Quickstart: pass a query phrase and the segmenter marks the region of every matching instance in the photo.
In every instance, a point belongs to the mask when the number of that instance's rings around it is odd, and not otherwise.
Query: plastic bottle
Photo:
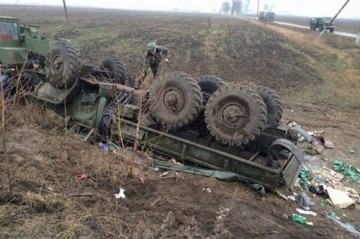
[[[100,141],[99,146],[99,148],[104,151],[107,152],[109,151],[108,145],[105,143],[101,143]]]
[[[306,224],[307,222],[306,218],[300,215],[296,214],[292,214],[292,221],[301,223],[302,224]]]

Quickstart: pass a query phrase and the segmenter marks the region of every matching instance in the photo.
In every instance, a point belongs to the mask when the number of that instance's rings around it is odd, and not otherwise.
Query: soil
[[[66,130],[61,120],[50,112],[35,104],[12,104],[7,106],[6,132],[1,131],[8,152],[0,163],[0,238],[327,238],[353,238],[350,234],[326,218],[327,213],[336,212],[342,222],[350,223],[360,230],[359,209],[358,203],[354,208],[338,209],[329,205],[321,206],[322,198],[308,194],[315,203],[313,210],[317,212],[317,216],[306,216],[315,226],[302,225],[292,221],[291,217],[298,205],[269,191],[264,197],[240,182],[224,182],[211,178],[172,172],[160,178],[162,172],[150,170],[151,157],[133,158],[132,152],[123,148],[113,153],[106,153],[100,150],[97,145],[83,142]],[[345,42],[336,48],[309,46],[290,37],[295,34],[299,38],[305,36],[303,30],[287,32],[270,24],[266,26],[250,21],[213,15],[120,11],[109,11],[94,9],[70,9],[71,27],[65,26],[61,8],[0,7],[0,15],[20,16],[23,22],[40,25],[45,35],[51,37],[75,38],[78,42],[85,62],[95,65],[104,55],[120,55],[126,64],[129,72],[137,74],[141,69],[143,51],[147,42],[156,39],[171,49],[172,69],[187,72],[195,78],[204,74],[215,74],[226,81],[252,85],[260,84],[273,88],[283,97],[284,109],[283,123],[294,120],[308,131],[324,131],[326,138],[334,143],[335,149],[324,150],[316,156],[319,163],[330,167],[335,159],[342,159],[345,163],[360,167],[359,153],[350,154],[350,150],[360,151],[359,95],[359,84],[353,77],[358,74],[359,50]],[[126,199],[116,199],[115,195],[121,188],[125,189]],[[356,190],[360,191],[359,183],[350,185]],[[322,44],[337,43],[327,38]],[[312,32],[306,38],[312,38]]]

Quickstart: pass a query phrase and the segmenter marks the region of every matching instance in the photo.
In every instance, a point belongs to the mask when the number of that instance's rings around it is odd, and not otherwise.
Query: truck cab
[[[25,64],[32,58],[40,59],[42,62],[48,51],[53,41],[49,39],[46,39],[40,36],[38,30],[40,26],[32,25],[20,25],[20,20],[16,18],[4,16],[0,16],[0,59],[5,64],[3,65],[21,66]]]
[[[275,18],[276,14],[274,12],[270,11],[260,11],[259,14],[259,20],[271,22],[273,22]]]
[[[332,33],[333,33],[335,29],[335,24],[334,26],[331,22],[331,17],[315,17],[310,19],[310,29],[316,31],[314,30],[320,29],[318,30],[323,31],[324,29],[328,30]]]

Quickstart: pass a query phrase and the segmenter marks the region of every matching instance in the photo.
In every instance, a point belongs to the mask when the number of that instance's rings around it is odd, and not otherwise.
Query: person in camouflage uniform
[[[149,67],[150,68],[154,77],[155,78],[156,78],[157,72],[160,64],[163,59],[165,56],[164,61],[168,63],[168,59],[166,57],[168,53],[169,52],[167,48],[162,46],[158,46],[155,42],[151,42],[147,44],[147,49],[145,53],[145,58],[144,67],[141,79],[138,83],[139,87],[142,82],[145,78],[146,78]]]

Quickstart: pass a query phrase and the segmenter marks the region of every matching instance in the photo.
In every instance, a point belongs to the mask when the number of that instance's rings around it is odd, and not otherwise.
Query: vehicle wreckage
[[[292,189],[302,166],[303,156],[296,144],[299,130],[281,123],[282,109],[280,98],[274,90],[264,86],[252,88],[234,84],[227,84],[216,76],[204,75],[195,80],[192,76],[182,72],[168,72],[156,78],[149,89],[133,90],[133,82],[128,75],[124,64],[120,59],[106,57],[95,67],[81,64],[79,51],[67,41],[54,41],[46,55],[40,58],[47,74],[39,81],[23,79],[17,74],[10,75],[10,81],[19,83],[26,82],[27,97],[43,102],[66,120],[67,126],[87,132],[85,140],[92,138],[100,131],[107,132],[101,140],[109,140],[133,143],[140,151],[151,150],[161,155],[175,158],[184,163],[188,162],[206,168],[236,173],[248,182],[261,184],[269,189],[285,188]],[[9,56],[10,52],[8,47],[0,48],[1,56]],[[36,53],[26,55],[33,58]],[[7,63],[10,59],[1,59]],[[8,63],[8,68],[15,66]]]

